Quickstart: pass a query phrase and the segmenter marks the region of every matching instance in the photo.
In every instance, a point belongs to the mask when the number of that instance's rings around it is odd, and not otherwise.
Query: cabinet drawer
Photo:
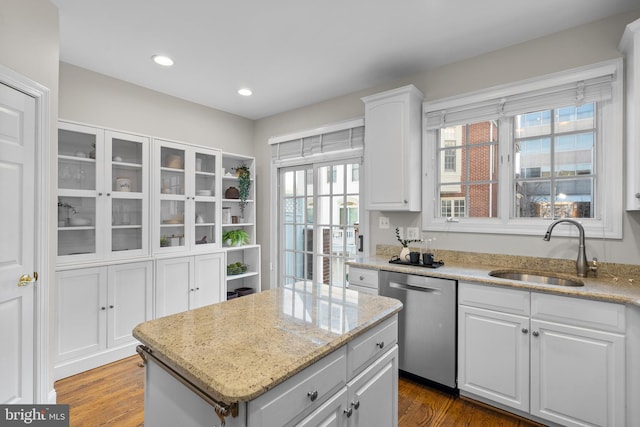
[[[289,425],[293,421],[307,415],[321,405],[328,397],[346,384],[346,345],[329,355],[252,401],[248,402],[248,425],[265,427]]]
[[[370,364],[375,359],[379,357],[396,344],[398,332],[397,314],[376,327],[348,343],[348,378],[349,380],[359,373],[362,369]]]
[[[517,290],[501,287],[487,286],[462,282],[459,282],[458,295],[458,304],[471,306],[520,315],[529,315],[530,311],[530,293],[526,291]]]
[[[378,289],[378,271],[371,269],[366,269],[355,267],[349,266],[349,284]]]
[[[625,333],[626,328],[625,313],[625,307],[620,304],[553,295],[536,293],[531,294],[531,315],[532,319],[544,320],[597,329],[612,332]]]

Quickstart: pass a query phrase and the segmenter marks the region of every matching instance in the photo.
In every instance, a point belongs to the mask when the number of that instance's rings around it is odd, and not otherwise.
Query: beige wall
[[[217,148],[238,154],[253,155],[253,121],[242,117],[186,101],[65,63],[60,62],[60,95],[59,118],[114,129]]]
[[[617,47],[626,25],[640,17],[638,10],[520,44],[396,81],[374,88],[256,121],[255,126],[255,149],[260,177],[258,205],[259,217],[259,243],[263,244],[263,283],[268,286],[270,254],[270,176],[270,153],[267,141],[269,137],[319,127],[326,124],[363,116],[364,110],[360,97],[411,83],[421,89],[428,100],[437,99],[621,57]],[[543,225],[540,236],[513,236],[452,233],[426,233],[436,239],[436,246],[443,249],[526,255],[571,259],[577,255],[577,243],[566,239],[554,239],[550,242],[542,242]],[[640,213],[624,213],[624,238],[620,240],[608,240],[590,239],[587,244],[587,256],[597,256],[601,261],[635,264],[640,264]],[[377,243],[394,244],[393,226],[420,226],[420,214],[386,213],[392,224],[390,231],[376,228],[380,212],[372,212],[370,218],[370,235],[366,236],[370,250],[374,251]]]
[[[57,140],[58,72],[59,52],[58,23],[58,9],[47,0],[0,0],[0,65],[47,88],[49,92],[49,101],[48,134],[49,140],[45,140],[42,144],[48,144],[51,152],[56,152]],[[51,158],[50,193],[49,203],[52,212],[56,212],[55,160]],[[49,224],[51,245],[49,250],[51,261],[55,260],[55,247],[57,217],[53,216]],[[51,262],[49,272],[40,271],[41,283],[47,286],[52,286],[56,263]],[[51,377],[44,379],[47,393],[53,389],[53,381]]]

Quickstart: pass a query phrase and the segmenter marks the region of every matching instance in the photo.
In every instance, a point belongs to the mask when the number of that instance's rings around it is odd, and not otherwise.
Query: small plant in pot
[[[222,238],[223,242],[230,246],[237,246],[246,245],[250,243],[249,236],[247,232],[241,229],[237,229],[235,230],[231,230],[224,232]]]
[[[400,228],[396,227],[395,232],[397,240],[401,243],[402,247],[402,249],[399,257],[401,261],[406,261],[406,257],[410,251],[409,250],[409,244],[414,243],[421,242],[421,240],[417,239],[402,239],[400,235],[399,229]]]
[[[234,169],[236,174],[238,178],[239,194],[239,205],[241,212],[241,216],[244,217],[244,211],[250,194],[251,180],[251,172],[249,166],[243,162]]]

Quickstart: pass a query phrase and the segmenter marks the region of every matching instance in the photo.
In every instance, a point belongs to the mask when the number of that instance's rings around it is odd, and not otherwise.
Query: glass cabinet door
[[[134,251],[147,252],[148,227],[147,223],[148,189],[148,139],[143,137],[107,131],[105,135],[105,156],[110,167],[106,168],[106,187],[107,200],[110,204],[107,227],[111,229],[109,245],[111,253],[115,255],[124,254],[124,251]]]
[[[216,155],[198,151],[194,151],[194,190],[195,194],[194,198],[195,206],[193,232],[193,245],[215,245],[217,242],[217,207],[216,203],[217,199],[216,178]]]
[[[66,124],[58,129],[58,256],[63,257],[71,256],[90,259],[97,255],[100,237],[96,234],[96,225],[99,220],[99,209],[97,195],[97,190],[102,169],[99,154],[102,148],[102,134],[100,130],[77,125]]]
[[[185,173],[185,169],[186,149],[179,148],[175,145],[160,147],[160,194],[158,195],[160,202],[159,210],[160,220],[160,234],[159,247],[185,247],[185,204],[186,200],[185,191],[186,178]]]

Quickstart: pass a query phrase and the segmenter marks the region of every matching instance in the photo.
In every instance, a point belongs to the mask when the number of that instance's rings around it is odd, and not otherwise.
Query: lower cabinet
[[[518,413],[568,426],[625,426],[625,307],[618,304],[465,283],[459,283],[459,324],[458,383],[461,393],[506,408],[513,408]]]
[[[397,315],[349,342],[346,346],[332,353],[298,374],[247,404],[247,426],[253,427],[290,426],[397,427],[398,417],[398,370]]]
[[[132,330],[136,325],[152,318],[152,261],[139,262],[66,270],[57,272],[56,291],[57,306],[55,328],[55,350],[54,375],[55,379],[66,377],[104,364],[120,358],[134,354],[137,342],[132,335]]]
[[[193,256],[160,259],[156,260],[156,308],[155,317],[162,317],[226,300],[225,271],[225,256],[224,252],[213,253]]]

